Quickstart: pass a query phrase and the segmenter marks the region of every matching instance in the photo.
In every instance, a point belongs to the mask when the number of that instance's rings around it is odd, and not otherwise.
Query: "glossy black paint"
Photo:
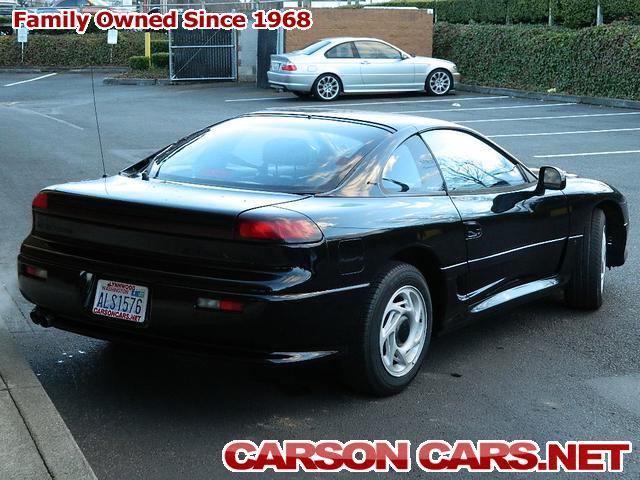
[[[18,260],[19,285],[23,295],[45,313],[53,326],[102,338],[137,341],[221,354],[277,361],[309,358],[295,352],[339,352],[347,350],[360,318],[360,309],[371,282],[388,260],[411,262],[425,274],[433,298],[436,328],[441,332],[562,287],[570,277],[579,247],[594,208],[604,209],[607,219],[609,266],[625,263],[628,214],[623,194],[601,182],[568,175],[564,190],[541,189],[534,172],[519,164],[530,183],[516,188],[498,188],[462,193],[441,192],[422,196],[387,196],[379,186],[382,169],[393,150],[408,137],[424,130],[446,127],[469,131],[449,123],[417,117],[364,113],[311,112],[307,113],[260,113],[256,115],[310,115],[350,122],[365,122],[392,131],[332,192],[315,195],[292,195],[172,183],[143,178],[144,161],[126,170],[125,174],[98,180],[49,187],[49,209],[34,209],[33,230],[23,243]],[[322,229],[323,240],[309,244],[274,244],[238,240],[235,221],[241,213],[266,206],[298,212],[313,220]],[[119,280],[148,286],[151,293],[148,320],[142,325],[95,316],[90,312],[97,279]],[[196,308],[197,297],[238,300],[247,304],[242,313],[224,313]],[[25,274],[26,265],[35,265],[49,271],[46,281]]]

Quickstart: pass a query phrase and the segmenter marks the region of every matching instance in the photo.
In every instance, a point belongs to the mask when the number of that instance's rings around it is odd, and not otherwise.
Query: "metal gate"
[[[169,32],[169,68],[170,80],[174,81],[187,80],[237,80],[237,39],[235,30],[210,29],[202,30],[189,30],[178,28]]]

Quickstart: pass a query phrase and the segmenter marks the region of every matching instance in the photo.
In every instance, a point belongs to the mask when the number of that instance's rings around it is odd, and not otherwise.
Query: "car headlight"
[[[453,73],[458,73],[458,70],[456,65],[454,64],[453,64],[451,69]]]

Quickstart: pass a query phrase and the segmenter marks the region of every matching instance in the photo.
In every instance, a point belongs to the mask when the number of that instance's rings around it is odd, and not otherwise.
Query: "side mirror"
[[[564,171],[552,166],[544,166],[539,169],[538,180],[538,191],[542,192],[545,190],[563,190],[566,186],[566,175]]]
[[[400,56],[403,57],[400,59],[405,60],[412,58],[413,57],[409,54],[404,53]]]

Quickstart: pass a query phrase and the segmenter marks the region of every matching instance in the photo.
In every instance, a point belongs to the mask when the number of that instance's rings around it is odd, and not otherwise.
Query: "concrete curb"
[[[50,72],[73,73],[78,74],[91,72],[91,68],[72,68],[50,67],[17,68],[0,68],[0,73],[46,73]],[[123,73],[129,70],[127,67],[94,67],[93,70],[96,73]]]
[[[496,95],[506,95],[514,97],[527,98],[550,101],[571,102],[594,105],[621,108],[640,109],[640,101],[621,99],[596,97],[561,94],[552,94],[548,93],[506,88],[481,86],[464,84],[461,83],[456,85],[456,90],[463,91]]]
[[[5,411],[15,414],[4,423],[3,436],[7,435],[12,438],[19,438],[30,445],[19,445],[39,454],[39,461],[36,456],[15,458],[20,452],[14,451],[9,453],[8,461],[0,465],[0,477],[14,479],[41,478],[48,477],[57,480],[95,480],[96,476],[55,407],[23,356],[15,345],[12,335],[7,328],[5,318],[21,314],[5,287],[0,287],[0,388],[9,393],[4,398]],[[36,469],[41,469],[37,476],[33,475]]]
[[[151,79],[133,78],[119,78],[107,77],[103,79],[103,85],[133,85],[144,86],[169,84],[168,80]],[[158,83],[160,82],[167,82],[165,83]]]

